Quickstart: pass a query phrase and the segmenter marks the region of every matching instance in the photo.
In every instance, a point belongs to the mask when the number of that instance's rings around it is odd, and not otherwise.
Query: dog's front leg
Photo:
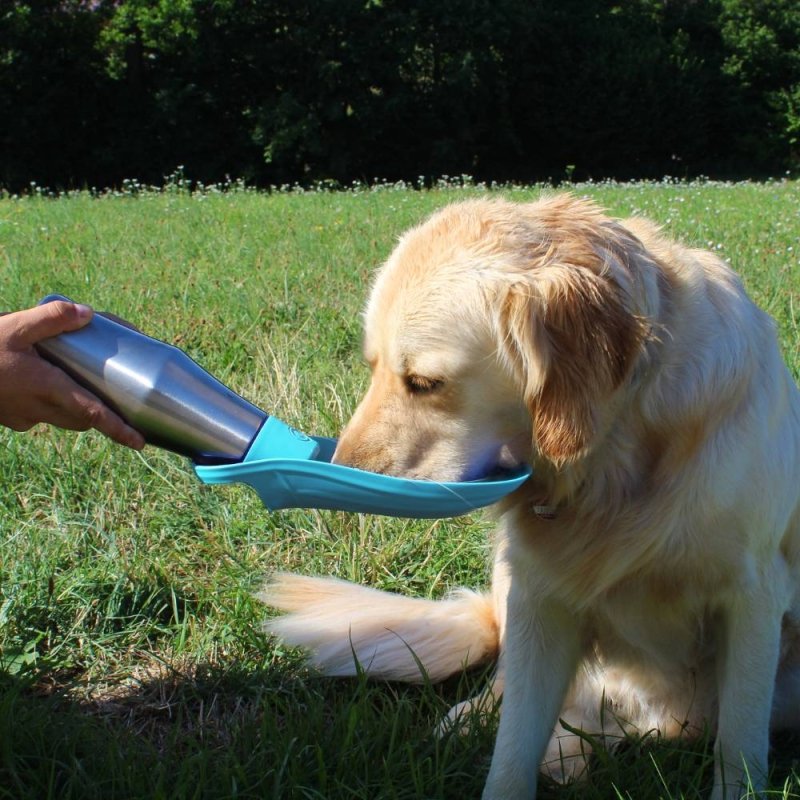
[[[558,601],[535,596],[520,576],[512,575],[506,624],[505,685],[498,733],[490,770],[483,796],[485,800],[530,800],[535,797],[538,771],[569,685],[574,675],[580,653],[580,638],[578,624],[574,615]]]
[[[715,780],[711,800],[732,800],[745,794],[748,779],[757,792],[766,786],[770,718],[779,655],[782,617],[787,603],[784,587],[787,583],[780,574],[763,577],[758,585],[747,588],[722,611],[722,638],[718,652],[719,708],[717,735],[715,745]]]

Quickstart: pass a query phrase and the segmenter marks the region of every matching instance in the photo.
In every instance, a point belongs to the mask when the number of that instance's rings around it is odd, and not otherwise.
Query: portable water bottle
[[[234,392],[212,376],[180,349],[125,326],[96,313],[91,322],[83,328],[41,341],[36,345],[39,352],[95,394],[145,437],[147,442],[189,457],[197,463],[209,464],[241,461],[268,417],[266,413]],[[40,303],[68,299],[59,295],[48,295]]]

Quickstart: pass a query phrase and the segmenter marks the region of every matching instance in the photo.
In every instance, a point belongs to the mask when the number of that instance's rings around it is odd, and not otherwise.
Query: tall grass
[[[354,680],[328,681],[306,672],[299,657],[268,640],[259,627],[266,612],[252,596],[264,576],[277,568],[332,575],[407,594],[436,597],[456,586],[486,584],[489,524],[481,515],[429,523],[299,509],[269,514],[245,487],[204,487],[180,457],[150,449],[139,455],[113,446],[94,433],[78,434],[40,428],[24,435],[0,430],[0,798],[352,798],[478,797],[491,753],[493,723],[441,741],[430,735],[442,713],[481,686],[481,672],[458,677],[440,686],[407,687]],[[234,187],[191,192],[178,182],[158,193],[129,184],[119,193],[0,198],[0,310],[29,306],[54,291],[121,315],[152,335],[178,344],[220,379],[268,411],[308,432],[335,436],[364,389],[367,376],[360,357],[360,311],[374,267],[389,254],[399,233],[445,203],[490,192],[519,200],[535,199],[542,189],[444,185],[424,193],[397,186],[338,193],[288,191],[265,194]],[[740,185],[667,183],[574,186],[618,215],[645,213],[688,242],[715,249],[739,270],[756,300],[775,316],[789,368],[800,375],[797,304],[800,287],[800,186],[791,182]],[[566,787],[544,784],[545,798],[701,797],[710,787],[708,743],[665,743],[650,735],[611,754],[601,751],[587,783]],[[775,797],[799,795],[791,742],[776,741]]]

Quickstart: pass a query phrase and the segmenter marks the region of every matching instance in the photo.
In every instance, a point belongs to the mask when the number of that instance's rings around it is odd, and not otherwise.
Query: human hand
[[[76,330],[88,324],[94,313],[90,307],[63,301],[53,301],[33,308],[0,316],[0,423],[17,431],[24,431],[41,422],[72,430],[96,429],[118,443],[138,450],[144,447],[145,441],[141,434],[129,426],[97,397],[79,385],[62,370],[41,357],[33,347],[37,342],[64,332]]]

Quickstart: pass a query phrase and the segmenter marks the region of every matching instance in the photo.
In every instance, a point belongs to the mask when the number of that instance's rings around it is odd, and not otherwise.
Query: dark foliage
[[[300,0],[0,0],[0,185],[15,191],[31,183],[59,188],[118,185],[125,177],[158,184],[180,164],[190,178],[208,183],[236,177],[258,185],[321,181],[342,183],[467,174],[482,180],[557,180],[565,177],[762,176],[796,168],[800,159],[800,4],[789,0]]]

